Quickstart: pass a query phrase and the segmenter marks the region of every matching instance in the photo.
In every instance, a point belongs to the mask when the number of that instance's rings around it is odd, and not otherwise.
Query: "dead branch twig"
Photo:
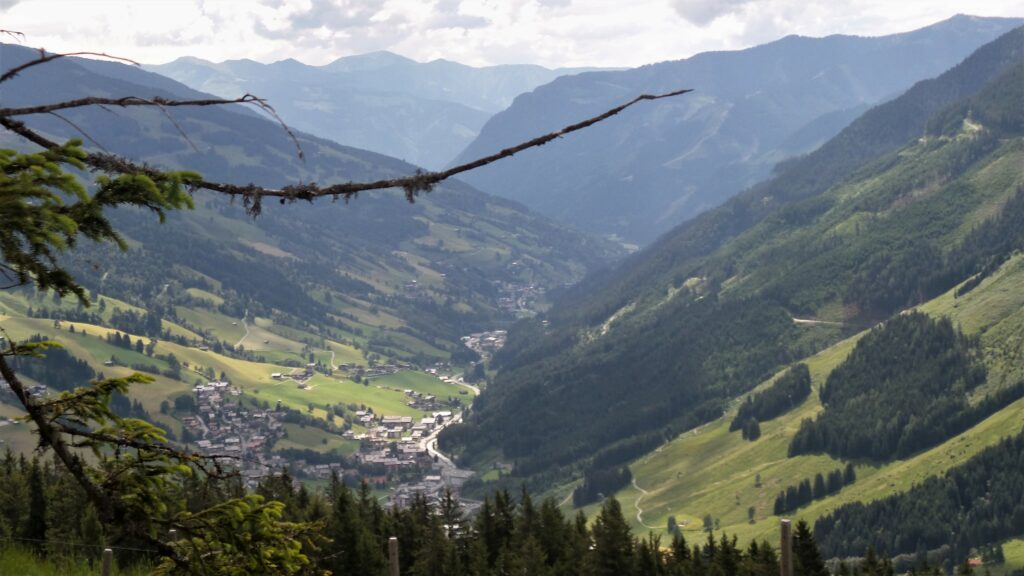
[[[46,113],[61,120],[73,128],[77,132],[102,151],[109,152],[107,149],[84,130],[75,123],[69,119],[55,111],[51,111]]]
[[[282,202],[314,199],[327,196],[349,200],[360,192],[392,188],[402,188],[408,201],[413,202],[420,192],[428,192],[437,184],[456,175],[496,162],[530,148],[538,147],[565,135],[588,127],[607,119],[640,102],[657,100],[686,94],[693,90],[684,89],[661,94],[644,94],[598,115],[479,159],[437,172],[419,172],[410,176],[366,182],[347,182],[322,187],[314,183],[292,185],[277,189],[267,188],[253,184],[237,185],[204,180],[194,183],[194,187],[236,196],[242,196],[247,210],[254,216],[260,213],[262,197],[277,197]],[[58,144],[41,135],[12,117],[69,108],[94,105],[137,106],[202,106],[235,103],[254,103],[264,109],[273,110],[263,100],[248,94],[235,100],[212,99],[204,100],[184,100],[146,99],[131,97],[119,99],[89,98],[33,107],[0,109],[0,125],[45,148],[56,148]],[[110,173],[158,175],[159,171],[113,154],[89,153],[84,160],[92,168]],[[298,146],[298,139],[286,128]]]
[[[296,135],[267,101],[252,94],[246,94],[241,97],[233,99],[221,99],[217,98],[178,100],[159,97],[147,98],[132,96],[117,98],[89,97],[42,105],[16,108],[0,108],[0,117],[12,117],[46,113],[52,114],[59,110],[96,106],[109,111],[108,106],[131,107],[158,107],[169,121],[190,145],[198,151],[198,149],[180,126],[169,114],[168,107],[191,106],[199,107],[238,104],[252,104],[273,118],[285,132],[295,145],[298,158],[305,162],[305,154]]]
[[[130,59],[100,52],[94,52],[86,51],[67,53],[46,53],[43,49],[39,49],[40,57],[10,69],[0,76],[0,83],[7,81],[14,77],[19,73],[29,68],[49,62],[53,60],[65,57],[82,56],[95,56],[125,62],[137,66],[142,66],[137,62]]]
[[[132,96],[117,98],[95,97],[87,97],[48,104],[16,108],[0,108],[0,116],[9,117],[46,113],[62,110],[91,106],[116,106],[123,107],[146,106],[168,107],[185,106],[198,106],[196,107],[245,103],[255,103],[264,102],[259,98],[251,94],[246,94],[241,97],[233,99],[223,99],[217,98],[176,100],[159,97],[147,98]]]

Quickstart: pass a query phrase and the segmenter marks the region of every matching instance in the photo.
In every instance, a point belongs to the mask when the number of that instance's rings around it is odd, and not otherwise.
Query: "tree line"
[[[789,456],[820,452],[843,458],[869,458],[881,461],[905,457],[943,442],[1020,397],[1024,387],[1013,386],[972,406],[967,396],[986,380],[986,370],[978,359],[978,338],[965,336],[947,319],[935,320],[921,312],[898,315],[861,339],[847,359],[831,372],[819,394],[825,409],[816,419],[803,421],[789,448]]]
[[[848,463],[844,469],[837,468],[828,473],[827,478],[820,472],[815,475],[813,482],[807,477],[796,485],[791,485],[779,493],[774,504],[773,511],[774,515],[781,515],[838,492],[844,487],[856,481],[856,473],[852,463]]]
[[[868,503],[853,503],[845,505],[816,521],[814,530],[826,557],[843,557],[860,553],[869,546],[886,555],[908,554],[935,563],[937,558],[949,558],[953,564],[961,563],[976,548],[1022,535],[1024,529],[1024,434],[1018,434],[982,451],[943,475],[930,477],[907,491]]]
[[[616,499],[607,499],[591,522],[581,512],[568,519],[552,498],[536,504],[525,490],[517,498],[502,490],[484,500],[475,515],[469,515],[449,491],[433,501],[419,495],[405,508],[384,508],[365,484],[353,489],[334,476],[323,491],[310,491],[303,485],[297,486],[286,470],[262,480],[253,492],[262,498],[284,503],[283,521],[314,523],[318,528],[312,547],[303,548],[309,559],[307,573],[385,575],[388,567],[388,539],[394,535],[399,541],[399,559],[403,574],[430,576],[495,576],[509,574],[527,574],[545,576],[777,576],[779,569],[777,549],[762,540],[741,548],[735,536],[708,533],[705,541],[689,543],[679,530],[664,544],[659,535],[634,536]],[[8,452],[0,460],[0,541],[32,550],[54,562],[64,559],[96,560],[103,546],[115,545],[135,551],[118,551],[119,565],[153,565],[157,555],[146,552],[147,544],[115,526],[102,526],[95,510],[66,472],[46,460],[25,458]],[[215,482],[197,476],[178,488],[170,487],[166,505],[197,511],[245,491],[239,481]],[[824,576],[828,574],[809,526],[801,521],[794,531],[795,576]]]
[[[495,359],[501,368],[492,387],[474,402],[474,410],[466,423],[446,429],[438,439],[446,450],[456,449],[468,462],[497,446],[516,466],[512,474],[536,487],[572,476],[574,462],[602,461],[597,467],[613,470],[680,433],[720,417],[729,399],[745,392],[797,358],[797,328],[782,308],[751,301],[720,301],[713,296],[697,302],[677,297],[667,302],[654,327],[629,321],[613,325],[613,334],[592,345],[583,345],[534,363],[506,356],[503,350]]]
[[[572,497],[573,505],[577,508],[599,501],[625,487],[632,481],[632,473],[628,466],[608,468],[592,467],[584,471],[583,482],[573,490]]]
[[[52,347],[40,352],[43,356],[42,360],[30,357],[17,357],[12,360],[12,364],[17,371],[34,380],[58,390],[70,390],[78,386],[82,386],[97,377],[96,372],[87,362],[72,355],[65,349],[57,347]],[[32,343],[39,343],[46,340],[42,335],[36,334],[29,337],[28,341]]]
[[[750,395],[740,406],[736,415],[730,424],[730,431],[741,430],[744,438],[750,440],[756,440],[760,435],[759,423],[776,418],[802,403],[811,393],[811,378],[809,369],[806,364],[801,363],[788,370],[767,389],[759,393]]]

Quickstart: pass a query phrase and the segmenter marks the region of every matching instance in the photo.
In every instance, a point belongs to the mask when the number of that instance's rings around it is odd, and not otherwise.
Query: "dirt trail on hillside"
[[[241,345],[250,334],[249,328],[247,324],[246,319],[248,315],[248,309],[245,310],[245,315],[241,318],[241,322],[245,331],[245,333],[238,342],[235,343],[234,347],[236,348]]]
[[[648,495],[648,491],[641,488],[636,481],[635,476],[632,480],[632,486],[641,493],[636,499],[634,503],[634,506],[637,511],[636,518],[639,523],[646,528],[654,530],[659,528],[646,524],[642,518],[643,510],[640,505],[640,503],[644,496]]]

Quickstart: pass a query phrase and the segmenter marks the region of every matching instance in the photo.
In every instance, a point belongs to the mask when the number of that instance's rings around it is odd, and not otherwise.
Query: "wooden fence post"
[[[102,555],[102,576],[111,576],[112,572],[112,567],[113,553],[111,548],[104,548]]]
[[[780,524],[781,540],[781,551],[780,576],[793,576],[792,540],[791,523],[790,519],[782,519]]]
[[[399,556],[398,541],[397,537],[390,537],[388,542],[389,554],[389,576],[400,576]]]

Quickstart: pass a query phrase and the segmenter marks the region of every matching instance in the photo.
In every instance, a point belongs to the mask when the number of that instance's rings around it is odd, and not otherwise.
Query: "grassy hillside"
[[[0,314],[0,322],[11,339],[22,340],[36,334],[59,342],[72,356],[85,360],[93,370],[108,377],[127,376],[133,372],[132,364],[152,365],[163,371],[169,366],[159,356],[173,354],[184,366],[180,379],[154,374],[155,383],[131,388],[130,399],[139,401],[156,422],[180,435],[181,425],[174,415],[161,414],[161,403],[182,395],[190,395],[193,384],[207,381],[209,369],[218,377],[222,373],[243,392],[243,402],[278,402],[305,413],[313,405],[312,416],[327,419],[326,407],[340,404],[371,408],[376,414],[422,416],[423,412],[408,407],[404,390],[413,390],[443,398],[460,398],[461,387],[443,382],[434,376],[420,372],[405,371],[356,383],[343,371],[331,375],[315,374],[302,389],[293,380],[276,380],[270,377],[274,373],[289,374],[294,369],[284,365],[233,358],[207,350],[167,341],[157,341],[153,357],[107,343],[105,337],[116,330],[92,324],[63,321],[57,326],[52,319],[20,317]],[[276,448],[308,448],[319,451],[339,449],[341,453],[352,453],[359,444],[316,429],[293,426],[286,441]],[[28,452],[35,446],[27,425],[20,423],[0,426],[0,439],[17,451]],[[18,409],[0,401],[0,416],[15,418],[21,415]],[[0,294],[0,302],[6,302],[8,309],[18,303],[8,294]],[[341,344],[332,343],[332,349],[347,352]],[[114,356],[118,365],[104,365]],[[343,363],[342,356],[336,354],[335,363]],[[332,415],[332,420],[339,425],[343,422]],[[133,341],[139,339],[139,335],[129,334]],[[319,355],[329,357],[329,349]]]
[[[777,531],[777,518],[771,515],[773,499],[780,489],[820,472],[824,473],[841,465],[839,461],[823,455],[786,457],[788,445],[803,419],[814,416],[822,409],[815,391],[803,404],[783,416],[762,424],[762,437],[754,443],[743,440],[739,431],[728,432],[735,406],[721,418],[698,429],[686,433],[631,464],[636,483],[644,492],[630,486],[615,495],[634,512],[632,524],[635,530],[664,530],[670,514],[687,530],[700,531],[705,514],[719,519],[721,527],[743,539],[769,537]],[[790,516],[811,521],[848,502],[865,502],[905,490],[926,478],[963,463],[982,449],[1024,429],[1024,400],[1018,400],[958,437],[906,459],[882,465],[857,463],[857,481],[837,494],[800,509]],[[1024,328],[1024,255],[1016,255],[970,293],[955,299],[953,290],[919,307],[931,316],[946,316],[968,333],[982,336],[982,355],[991,375],[988,386],[995,388],[1020,368],[1018,363],[1004,361],[1024,353],[1024,339],[992,338],[991,333],[1017,333]],[[807,359],[816,391],[831,372],[849,353],[864,331]],[[756,508],[755,523],[748,522],[747,509],[752,506]],[[639,518],[635,514],[637,504],[643,511]],[[754,485],[759,474],[762,486]]]

